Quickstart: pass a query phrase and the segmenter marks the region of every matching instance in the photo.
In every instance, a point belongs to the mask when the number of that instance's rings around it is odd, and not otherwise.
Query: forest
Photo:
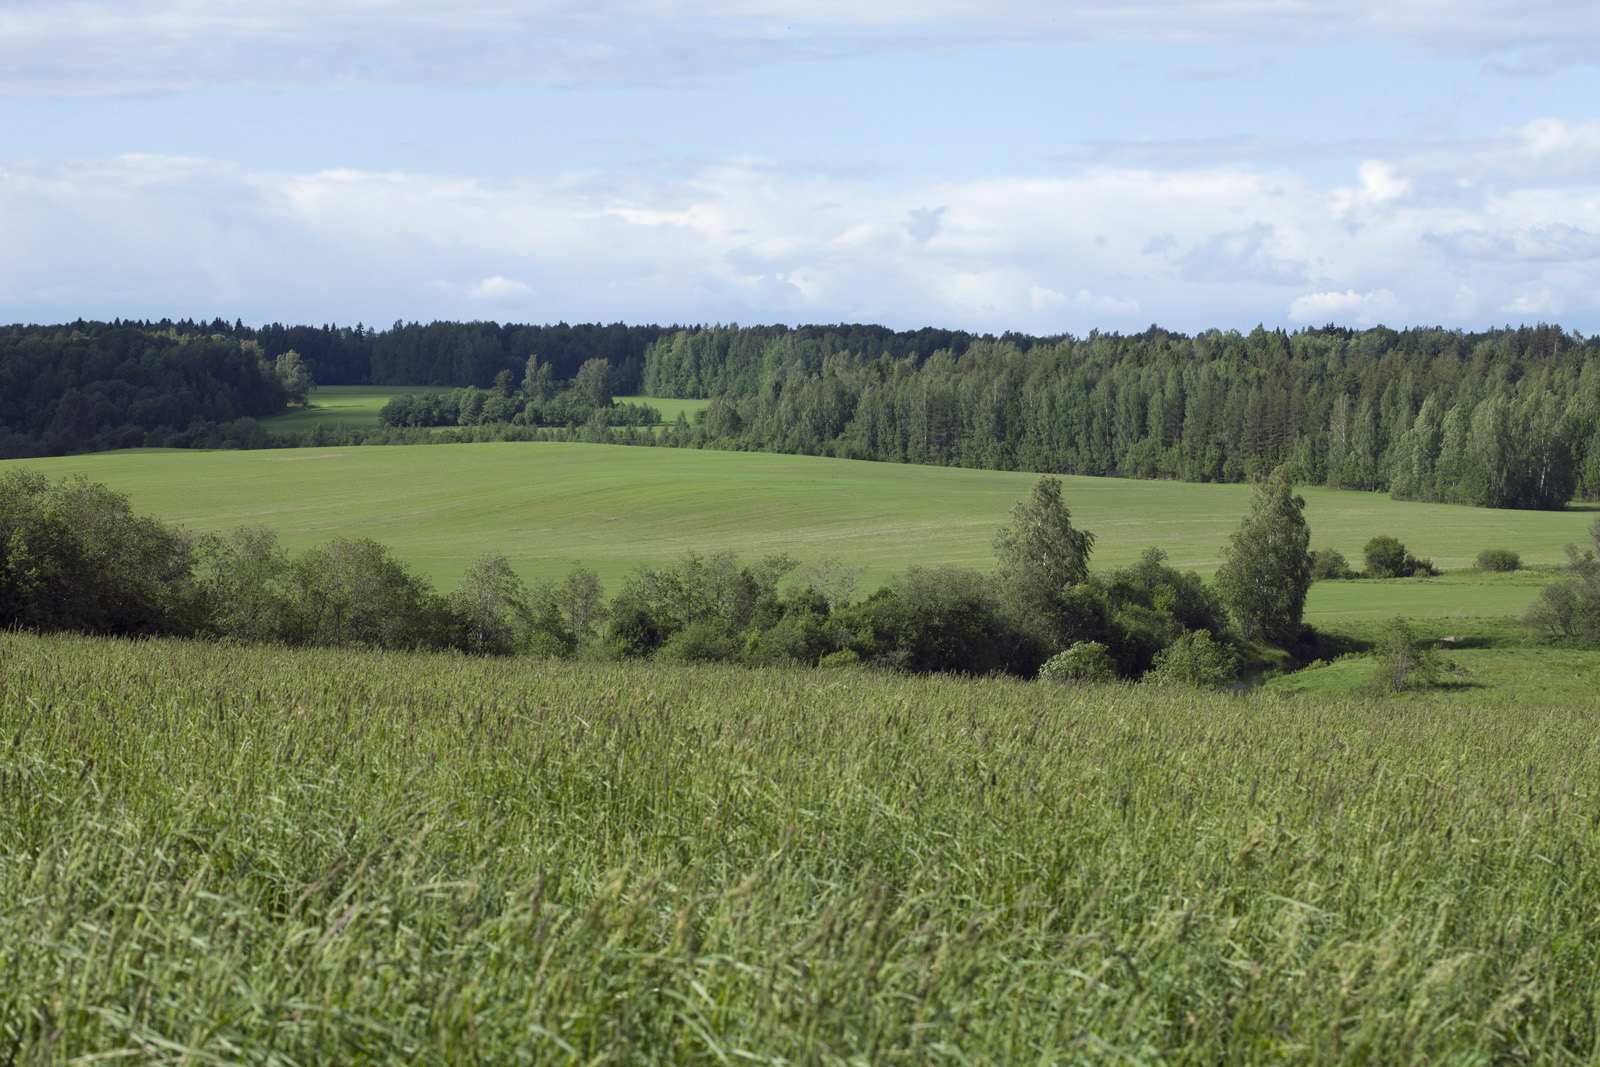
[[[1469,333],[1445,328],[1174,333],[1153,327],[1141,334],[1038,337],[858,326],[754,327],[501,326],[493,323],[396,324],[388,330],[270,325],[259,330],[217,322],[95,323],[0,329],[0,457],[23,457],[134,446],[227,447],[415,442],[436,439],[416,427],[475,426],[479,432],[441,440],[548,438],[780,452],[1005,470],[1225,482],[1249,481],[1285,464],[1299,483],[1391,493],[1398,498],[1508,508],[1560,508],[1573,498],[1600,499],[1600,344],[1552,325]],[[452,393],[398,401],[379,433],[275,435],[256,420],[282,410],[291,392],[270,371],[292,354],[316,383],[451,387]],[[646,408],[613,409],[612,395],[711,399],[698,422],[662,433],[631,431],[649,418]]]

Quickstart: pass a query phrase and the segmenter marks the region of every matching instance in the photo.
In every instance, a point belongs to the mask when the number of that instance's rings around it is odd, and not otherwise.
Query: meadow
[[[1600,711],[1583,708],[1452,706],[1103,688],[860,672],[596,665],[5,634],[0,640],[0,1057],[12,1063],[1037,1063],[1592,1063],[1599,1045]]]
[[[310,405],[303,407],[291,407],[286,413],[261,420],[262,424],[275,433],[301,433],[319,424],[331,429],[341,425],[352,428],[379,426],[379,411],[395,395],[439,391],[433,387],[401,386],[324,386],[315,388],[309,394]]]
[[[352,428],[379,426],[378,414],[386,402],[395,395],[451,391],[444,387],[420,386],[318,386],[309,393],[309,406],[292,408],[283,414],[260,420],[273,433],[301,433],[320,424],[331,430],[341,425]],[[633,403],[650,406],[661,412],[664,423],[671,424],[681,412],[692,422],[696,414],[710,403],[706,399],[672,399],[638,396],[614,397],[616,403]]]
[[[859,588],[870,590],[910,564],[952,563],[989,570],[992,536],[1038,475],[851,461],[799,456],[555,443],[481,443],[456,445],[323,448],[228,452],[130,451],[2,463],[34,467],[53,477],[79,473],[129,495],[136,509],[205,533],[251,522],[278,530],[286,547],[296,552],[336,536],[372,536],[443,588],[451,588],[471,561],[485,551],[503,552],[526,579],[557,578],[578,563],[596,570],[612,590],[636,564],[666,562],[686,551],[788,552],[804,562],[830,557],[864,569]],[[1580,504],[1562,512],[1508,511],[1394,501],[1385,495],[1304,488],[1313,547],[1334,547],[1358,564],[1364,542],[1379,532],[1398,536],[1413,552],[1455,572],[1445,580],[1317,583],[1307,607],[1312,621],[1411,614],[1420,617],[1514,616],[1532,601],[1549,573],[1480,574],[1467,568],[1484,546],[1513,546],[1530,565],[1550,567],[1564,560],[1563,545],[1583,542],[1597,508]],[[1166,550],[1173,564],[1209,576],[1250,500],[1251,487],[1066,476],[1063,493],[1078,525],[1095,533],[1094,567],[1126,566],[1152,545]]]

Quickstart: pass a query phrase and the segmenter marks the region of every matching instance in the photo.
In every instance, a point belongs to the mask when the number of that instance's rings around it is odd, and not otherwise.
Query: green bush
[[[1154,667],[1143,680],[1155,685],[1203,688],[1218,688],[1234,681],[1238,674],[1238,657],[1231,648],[1212,639],[1207,631],[1189,631],[1155,656]]]
[[[1479,570],[1489,572],[1511,572],[1520,569],[1521,563],[1519,554],[1507,548],[1486,548],[1477,555],[1476,565]]]
[[[1380,692],[1392,694],[1410,688],[1425,688],[1436,682],[1440,667],[1435,649],[1421,640],[1410,625],[1402,618],[1396,617],[1382,629],[1373,652],[1377,665],[1373,684]]]
[[[1314,580],[1348,579],[1356,576],[1349,566],[1345,557],[1335,549],[1325,548],[1311,551],[1312,575]]]
[[[1058,682],[1080,682],[1109,681],[1116,677],[1115,665],[1105,645],[1095,641],[1076,642],[1071,647],[1048,660],[1040,669],[1038,675],[1039,681]]]
[[[1431,559],[1414,557],[1399,540],[1389,535],[1380,535],[1369,540],[1364,548],[1365,577],[1378,579],[1408,577],[1424,577],[1436,575],[1438,571],[1431,563]]]

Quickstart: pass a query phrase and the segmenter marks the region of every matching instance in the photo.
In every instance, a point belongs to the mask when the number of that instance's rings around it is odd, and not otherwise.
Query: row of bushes
[[[995,577],[958,567],[912,567],[863,599],[854,596],[855,571],[830,559],[803,570],[787,555],[746,562],[733,553],[688,554],[665,566],[639,566],[609,601],[595,572],[576,569],[560,582],[523,583],[502,555],[489,554],[474,562],[457,588],[445,596],[370,538],[338,538],[291,559],[270,530],[248,527],[204,538],[133,512],[126,497],[78,477],[53,483],[34,471],[11,471],[0,478],[0,626],[129,635],[169,634],[291,644],[450,649],[473,653],[738,662],[752,665],[865,663],[901,670],[1034,675],[1055,652],[1081,644],[1096,645],[1110,674],[1136,679],[1170,661],[1165,676],[1180,677],[1175,653],[1228,649],[1239,641],[1222,595],[1151,548],[1134,566],[1094,575],[1086,567],[1092,535],[1072,529],[1055,480],[1043,480],[1032,502],[1018,505],[1018,526],[1052,523],[1062,536],[1042,550],[1065,561],[1060,584],[1028,582],[1041,547],[1001,533]]]
[[[1394,536],[1382,535],[1369,540],[1364,549],[1365,571],[1351,569],[1342,553],[1326,548],[1312,551],[1312,573],[1315,580],[1356,579],[1364,578],[1381,579],[1407,577],[1430,577],[1439,574],[1430,559],[1414,557]],[[1519,554],[1509,548],[1486,548],[1478,554],[1475,564],[1479,571],[1501,573],[1518,571],[1522,566]]]
[[[1313,578],[1317,580],[1358,579],[1385,579],[1407,577],[1429,577],[1439,574],[1430,559],[1414,557],[1397,538],[1387,535],[1380,535],[1368,541],[1363,551],[1365,571],[1356,571],[1349,566],[1343,554],[1331,548],[1316,549],[1311,552]]]

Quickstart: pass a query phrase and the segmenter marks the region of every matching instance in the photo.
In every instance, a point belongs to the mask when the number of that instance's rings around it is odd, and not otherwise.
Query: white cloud
[[[0,94],[85,96],[190,90],[219,86],[260,89],[362,85],[547,85],[658,81],[796,58],[999,46],[1125,44],[1306,47],[1380,42],[1419,52],[1480,57],[1497,69],[1522,72],[1594,60],[1600,24],[1595,5],[1569,0],[1512,4],[1484,1],[1441,6],[1437,0],[1342,0],[1313,4],[1287,0],[1228,0],[1205,4],[1168,0],[1041,5],[1023,0],[949,0],[917,4],[800,0],[728,3],[711,0],[616,0],[600,5],[564,0],[234,0],[13,0],[0,10]]]
[[[1522,293],[1501,308],[1501,311],[1520,316],[1538,316],[1559,314],[1562,310],[1560,302],[1549,287],[1543,287],[1535,292]]]
[[[534,291],[531,287],[522,282],[496,275],[481,280],[467,288],[467,295],[474,299],[496,301],[502,301],[507,299],[532,295]]]
[[[1327,322],[1361,325],[1377,324],[1384,314],[1392,314],[1400,308],[1394,293],[1386,289],[1382,289],[1361,293],[1352,290],[1309,293],[1297,298],[1289,307],[1288,316],[1295,324],[1320,325]]]
[[[1369,160],[1362,163],[1357,170],[1368,198],[1375,202],[1381,202],[1396,199],[1409,191],[1410,183],[1397,177],[1391,165],[1375,160]]]
[[[1068,297],[1062,293],[1045,287],[1031,286],[1028,291],[1030,306],[1036,310],[1047,310],[1061,307],[1067,303]]]
[[[193,314],[260,321],[335,321],[497,317],[539,321],[857,321],[1049,332],[1129,327],[1137,316],[1180,330],[1249,325],[1283,311],[1276,324],[1455,322],[1494,307],[1518,315],[1576,315],[1564,324],[1591,332],[1600,326],[1600,198],[1591,184],[1553,186],[1504,176],[1466,193],[1439,189],[1405,160],[1384,160],[1386,181],[1412,183],[1405,196],[1371,197],[1371,170],[1334,193],[1296,174],[1229,166],[1164,172],[1106,167],[1060,177],[995,177],[967,181],[782,167],[748,158],[670,170],[495,180],[355,170],[287,173],[203,160],[138,156],[67,163],[0,159],[0,321]],[[936,212],[937,233],[919,241],[906,225]]]

